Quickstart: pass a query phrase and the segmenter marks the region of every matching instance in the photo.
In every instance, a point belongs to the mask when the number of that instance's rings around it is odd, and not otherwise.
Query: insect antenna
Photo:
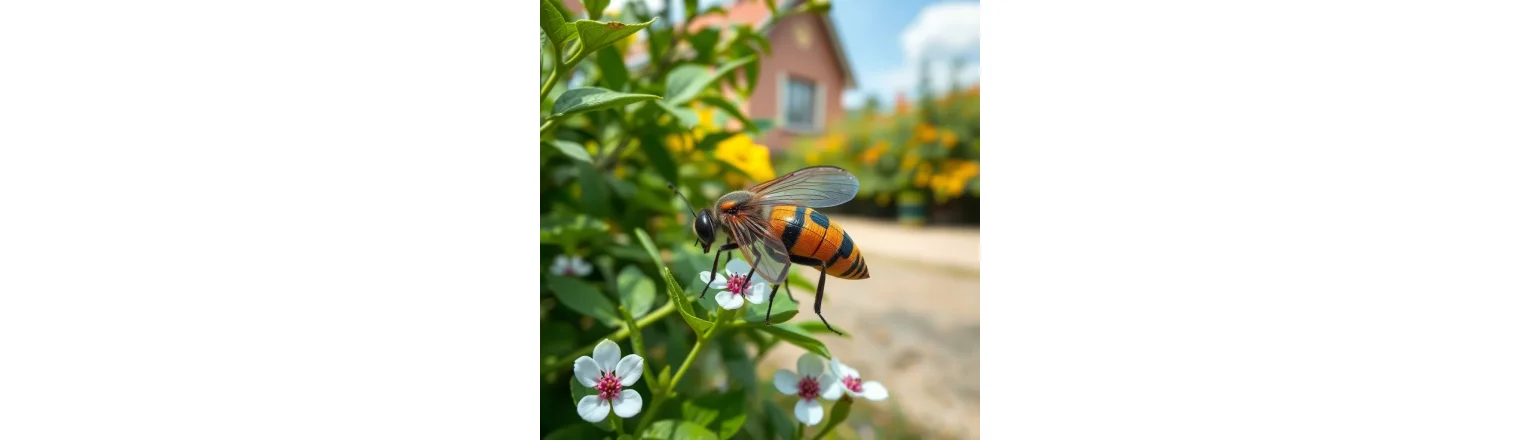
[[[692,206],[688,199],[671,183],[667,182],[667,186],[677,195],[683,200],[694,218],[697,217],[697,213]]]

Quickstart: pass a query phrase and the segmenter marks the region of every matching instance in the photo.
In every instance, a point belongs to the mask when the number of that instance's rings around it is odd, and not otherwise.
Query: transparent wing
[[[770,234],[762,213],[767,210],[754,208],[742,210],[731,218],[726,227],[745,258],[755,269],[755,274],[771,284],[782,284],[790,265],[789,253],[780,239]]]
[[[757,196],[748,203],[756,205],[797,205],[818,208],[824,208],[840,205],[854,198],[860,188],[857,178],[844,169],[833,166],[815,166],[798,170],[748,189]]]

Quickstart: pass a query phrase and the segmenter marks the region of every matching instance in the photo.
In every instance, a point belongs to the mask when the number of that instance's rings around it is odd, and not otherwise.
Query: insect
[[[816,287],[814,310],[829,330],[843,335],[831,327],[821,313],[826,276],[856,280],[869,278],[869,271],[859,248],[842,228],[816,209],[840,205],[854,198],[859,188],[858,180],[844,169],[832,166],[816,166],[803,168],[745,190],[733,191],[719,198],[713,207],[693,212],[693,229],[705,254],[710,251],[720,229],[727,235],[727,243],[720,247],[714,257],[712,272],[716,273],[720,255],[738,249],[753,268],[743,279],[749,281],[757,273],[766,283],[785,285],[787,274],[793,263],[820,269],[820,277]],[[777,290],[772,288],[767,309],[767,325]],[[671,189],[691,207],[690,203],[672,184]],[[705,287],[700,298],[708,291]]]

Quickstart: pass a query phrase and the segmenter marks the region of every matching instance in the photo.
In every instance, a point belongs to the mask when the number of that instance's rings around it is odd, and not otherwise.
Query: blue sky
[[[948,87],[950,59],[963,57],[968,64],[959,78],[963,84],[979,78],[979,6],[977,2],[916,0],[887,2],[878,0],[835,0],[832,14],[857,77],[857,90],[846,95],[846,105],[852,107],[863,103],[868,95],[876,95],[886,105],[891,105],[898,91],[915,97],[919,74],[918,63],[909,58],[930,60],[932,77],[941,91]]]
[[[851,108],[864,103],[868,96],[877,96],[884,105],[892,105],[898,92],[906,93],[910,98],[916,96],[920,73],[919,60],[930,61],[932,78],[938,91],[949,87],[951,59],[959,58],[967,62],[958,81],[963,84],[979,80],[979,2],[963,0],[833,0],[832,16],[856,76],[857,89],[846,93],[845,104]],[[665,4],[665,0],[646,0],[646,4],[659,8]],[[701,0],[699,4],[729,3],[734,0]],[[672,2],[679,17],[682,2]],[[614,8],[627,0],[613,0]]]

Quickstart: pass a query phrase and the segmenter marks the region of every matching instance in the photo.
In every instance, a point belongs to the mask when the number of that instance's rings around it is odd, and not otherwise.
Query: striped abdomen
[[[825,215],[811,208],[784,205],[771,207],[770,232],[781,239],[784,245],[789,251],[792,263],[818,268],[829,275],[845,279],[869,279],[869,272],[860,251],[848,234],[839,226],[831,222]]]

